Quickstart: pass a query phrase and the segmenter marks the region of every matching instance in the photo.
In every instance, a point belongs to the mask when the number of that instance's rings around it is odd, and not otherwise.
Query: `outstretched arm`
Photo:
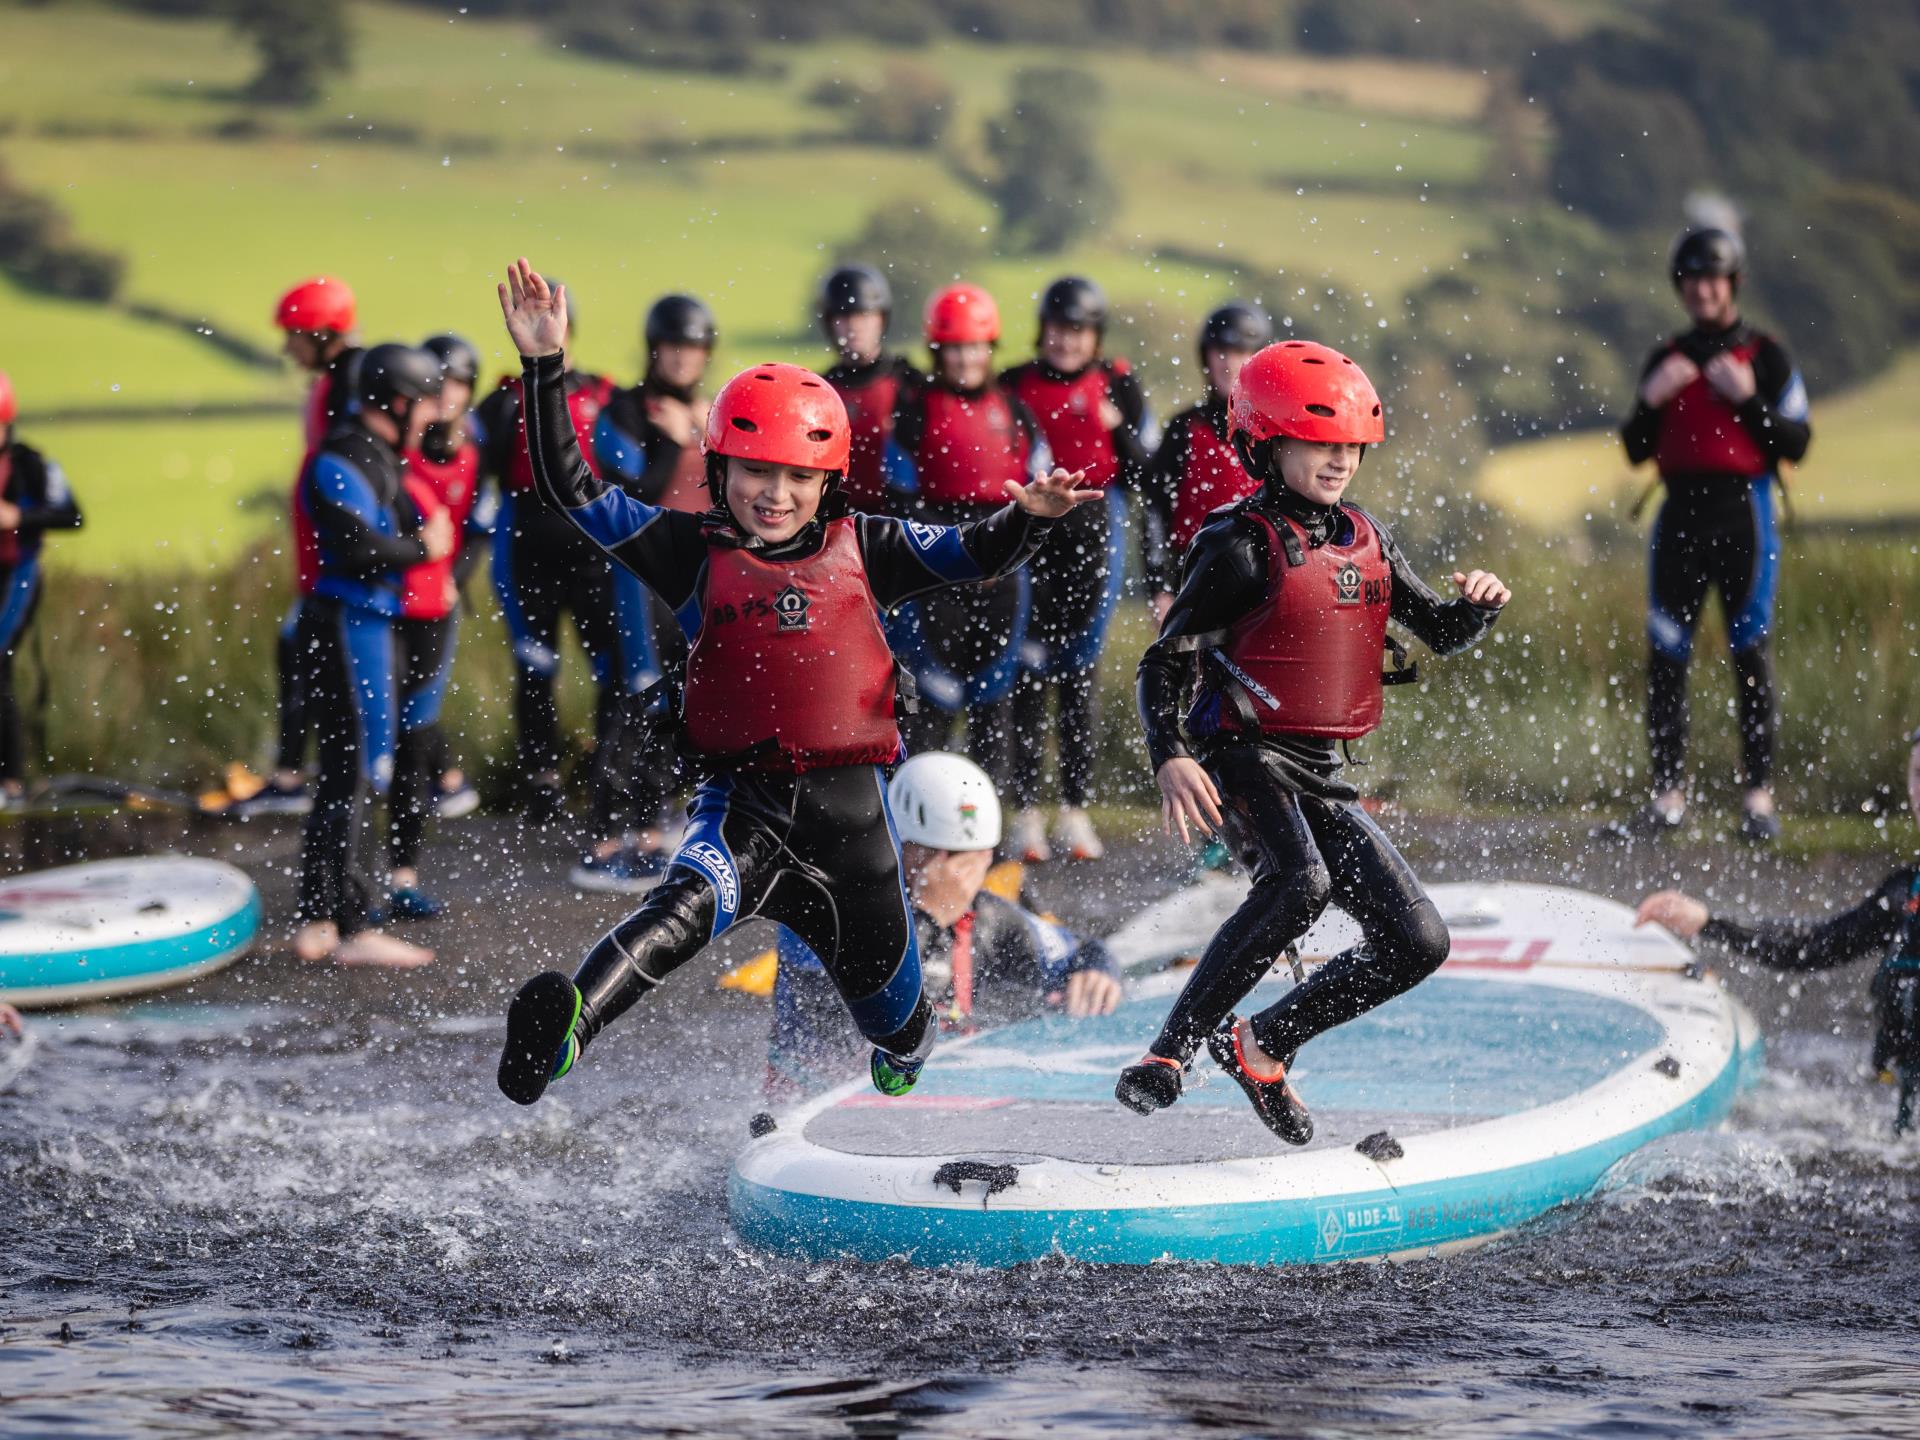
[[[1913,870],[1895,870],[1875,891],[1847,910],[1817,920],[1788,917],[1743,922],[1713,914],[1704,903],[1676,890],[1662,890],[1644,898],[1636,914],[1636,926],[1655,922],[1683,939],[1699,937],[1771,968],[1792,971],[1828,970],[1885,950],[1898,936],[1904,922],[1904,909],[1913,885]]]
[[[1406,560],[1394,539],[1379,523],[1392,574],[1390,618],[1400,624],[1436,654],[1450,654],[1480,639],[1490,629],[1511,597],[1508,588],[1490,571],[1453,572],[1452,580],[1461,593],[1460,598],[1448,602],[1432,589]]]
[[[1006,489],[1015,502],[979,520],[952,525],[937,525],[890,517],[861,515],[860,534],[869,581],[883,610],[944,586],[993,579],[1018,569],[1045,543],[1054,521],[1080,504],[1098,501],[1102,492],[1081,489],[1084,473],[1059,470],[1026,486],[1009,480]]]

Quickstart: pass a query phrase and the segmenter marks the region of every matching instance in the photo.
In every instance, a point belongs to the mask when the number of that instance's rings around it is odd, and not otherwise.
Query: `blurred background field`
[[[1789,535],[1780,642],[1789,804],[1859,806],[1890,776],[1899,734],[1920,716],[1914,684],[1920,304],[1916,304],[1920,42],[1905,8],[1872,0],[1809,31],[1792,7],[1578,0],[1420,8],[1409,0],[1240,0],[1220,5],[824,3],[761,20],[749,5],[573,0],[561,6],[274,3],[0,3],[0,361],[20,392],[25,434],[64,462],[89,514],[86,532],[55,538],[38,655],[57,657],[44,715],[50,764],[188,779],[263,749],[272,707],[267,645],[287,592],[283,510],[295,463],[298,378],[274,359],[271,301],[291,280],[326,271],[354,285],[368,341],[461,329],[504,371],[492,281],[517,252],[568,280],[582,312],[577,359],[626,381],[638,373],[640,313],[668,288],[702,294],[723,328],[717,369],[767,357],[826,363],[809,315],[811,286],[836,259],[858,255],[889,267],[904,301],[894,334],[911,352],[918,295],[956,272],[990,285],[1008,317],[1004,360],[1026,352],[1032,296],[1058,273],[1092,273],[1116,299],[1114,346],[1142,368],[1162,416],[1193,399],[1192,326],[1222,298],[1259,297],[1290,331],[1353,348],[1382,384],[1392,428],[1360,486],[1435,571],[1466,559],[1514,573],[1522,596],[1483,669],[1448,661],[1375,744],[1375,783],[1424,804],[1612,803],[1639,764],[1644,542],[1627,513],[1640,490],[1611,437],[1648,344],[1678,322],[1663,263],[1690,196],[1714,188],[1747,211],[1755,261],[1748,307],[1800,356],[1814,395],[1815,449],[1791,482],[1802,529]],[[453,712],[481,769],[503,764],[505,666],[485,585],[475,584]],[[1023,221],[1007,194],[1022,132],[1044,121],[1091,169]],[[1108,651],[1108,792],[1140,790],[1127,681],[1147,628],[1130,606]],[[346,48],[298,97],[246,16],[274,20],[323,52],[334,25]],[[1698,667],[1696,715],[1709,775],[1732,766],[1723,661]]]

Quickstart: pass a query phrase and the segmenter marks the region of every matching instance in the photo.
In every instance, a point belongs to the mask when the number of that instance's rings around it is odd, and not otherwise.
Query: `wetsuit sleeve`
[[[52,530],[68,530],[82,528],[83,516],[67,483],[62,469],[54,460],[40,456],[40,482],[35,493],[24,497],[17,532],[24,535]]]
[[[1701,932],[1703,938],[1729,951],[1772,968],[1793,971],[1817,971],[1831,969],[1873,954],[1882,953],[1896,941],[1905,922],[1904,909],[1916,872],[1903,868],[1890,874],[1877,889],[1852,908],[1820,920],[1789,918],[1742,922],[1714,915]]]
[[[645,440],[647,425],[643,402],[636,388],[617,392],[598,417],[592,437],[593,452],[602,474],[616,479],[631,489],[649,469]]]
[[[1176,421],[1167,432],[1153,458],[1142,473],[1143,524],[1141,553],[1143,577],[1151,594],[1174,589],[1178,558],[1172,554],[1173,517],[1178,488],[1185,469],[1190,436],[1189,425]]]
[[[1148,648],[1137,667],[1136,696],[1152,770],[1156,772],[1168,759],[1190,755],[1180,730],[1180,710],[1199,652],[1224,642],[1230,628],[1265,598],[1269,562],[1265,538],[1257,526],[1236,514],[1211,522],[1201,530],[1187,556],[1182,583],[1156,640]]]
[[[1434,653],[1443,655],[1453,653],[1477,641],[1495,624],[1501,609],[1480,606],[1463,598],[1445,600],[1412,569],[1389,532],[1376,521],[1392,572],[1391,619],[1403,626]]]
[[[523,357],[523,382],[528,397],[527,428],[532,472],[540,497],[617,562],[635,574],[675,611],[693,595],[707,550],[697,517],[648,504],[595,477],[582,455],[567,404],[562,356]]]
[[[1761,337],[1754,362],[1756,393],[1739,407],[1737,413],[1743,426],[1773,462],[1799,462],[1808,450],[1811,438],[1807,392],[1803,379],[1782,346],[1770,337]]]
[[[314,458],[309,471],[307,497],[311,519],[329,569],[349,579],[370,579],[422,563],[426,558],[426,547],[416,534],[418,515],[409,502],[401,511],[408,533],[385,535],[376,526],[381,506],[376,490],[363,472],[345,457],[325,451]]]
[[[1636,384],[1634,406],[1620,432],[1629,464],[1637,465],[1651,458],[1657,449],[1660,411],[1647,405],[1639,396],[1639,389],[1653,369],[1675,348],[1669,343],[1655,348],[1644,365]]]
[[[886,611],[916,596],[951,585],[987,580],[1016,571],[1043,545],[1056,523],[1009,504],[980,520],[951,525],[937,525],[885,516],[861,515],[856,518],[868,579],[880,607]]]

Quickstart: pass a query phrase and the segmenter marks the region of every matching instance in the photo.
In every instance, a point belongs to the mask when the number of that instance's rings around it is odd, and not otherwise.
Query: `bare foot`
[[[342,942],[333,953],[334,963],[344,966],[369,966],[400,969],[415,968],[431,963],[435,958],[432,950],[405,941],[377,930],[360,931]]]
[[[338,927],[331,922],[315,922],[302,927],[294,934],[293,943],[295,952],[302,961],[315,962],[325,960],[340,946]]]

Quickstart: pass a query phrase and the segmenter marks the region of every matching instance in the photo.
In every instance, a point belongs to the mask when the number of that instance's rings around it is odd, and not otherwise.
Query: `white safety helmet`
[[[999,845],[1002,835],[1002,808],[990,777],[970,759],[952,753],[930,752],[911,757],[897,771],[888,787],[888,799],[899,839],[935,849],[961,851],[989,849]]]

